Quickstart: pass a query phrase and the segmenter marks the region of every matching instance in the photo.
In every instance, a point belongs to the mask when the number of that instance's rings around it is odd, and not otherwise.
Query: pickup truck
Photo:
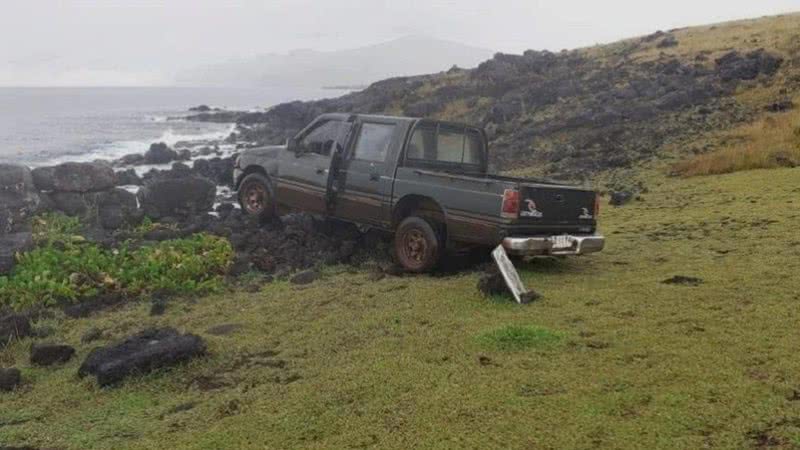
[[[408,271],[425,272],[434,269],[446,251],[502,245],[512,255],[577,255],[601,251],[605,238],[597,234],[598,195],[592,190],[540,180],[507,177],[488,173],[488,140],[483,129],[465,124],[426,119],[372,115],[331,113],[319,116],[284,145],[253,148],[242,152],[235,162],[234,178],[241,207],[248,214],[265,218],[287,211],[298,210],[354,223],[362,227],[374,227],[394,233],[394,248],[398,262]]]

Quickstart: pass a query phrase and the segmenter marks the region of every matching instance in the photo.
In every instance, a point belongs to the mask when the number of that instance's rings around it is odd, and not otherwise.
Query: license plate
[[[563,236],[554,236],[551,238],[552,244],[552,249],[564,249],[572,247],[573,244],[571,236],[561,235]]]

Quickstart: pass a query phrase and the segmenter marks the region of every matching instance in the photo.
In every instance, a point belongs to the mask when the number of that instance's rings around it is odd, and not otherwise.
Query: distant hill
[[[492,51],[428,37],[407,37],[383,43],[354,49],[328,52],[309,50],[298,50],[285,54],[269,54],[246,59],[235,60],[196,68],[179,73],[175,81],[181,85],[218,86],[292,86],[315,87],[366,85],[378,80],[390,77],[443,71],[455,65],[462,67],[472,67],[492,56]]]
[[[751,168],[800,164],[800,111],[794,109],[800,98],[800,14],[786,15],[666,31],[608,44],[557,53],[529,50],[520,55],[498,54],[472,69],[387,79],[340,98],[282,104],[256,116],[241,118],[239,133],[243,138],[265,143],[282,141],[321,112],[338,111],[399,114],[465,121],[484,126],[490,138],[492,160],[501,169],[521,173],[580,179],[606,174],[630,184],[644,166],[686,174],[720,173]]]

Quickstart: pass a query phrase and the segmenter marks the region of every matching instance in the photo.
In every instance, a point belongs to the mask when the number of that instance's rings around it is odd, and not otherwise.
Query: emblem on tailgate
[[[583,214],[579,215],[579,219],[592,219],[594,218],[592,214],[589,212],[588,208],[584,208],[586,207],[582,208],[582,213]]]
[[[527,217],[541,218],[544,214],[542,212],[537,210],[537,207],[534,201],[530,199],[526,199],[525,201],[527,205],[528,211],[522,210],[520,212],[520,216]]]

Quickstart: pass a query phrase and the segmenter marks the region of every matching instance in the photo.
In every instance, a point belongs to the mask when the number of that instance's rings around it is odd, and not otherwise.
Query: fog
[[[411,35],[421,35],[463,43],[470,46],[506,52],[520,52],[528,48],[558,50],[601,43],[663,29],[788,12],[798,9],[797,0],[681,0],[650,2],[639,0],[492,0],[408,0],[404,1],[364,0],[312,1],[200,0],[4,0],[0,24],[0,85],[169,85],[179,71],[202,65],[272,53],[285,53],[295,49],[336,50],[361,47]]]

